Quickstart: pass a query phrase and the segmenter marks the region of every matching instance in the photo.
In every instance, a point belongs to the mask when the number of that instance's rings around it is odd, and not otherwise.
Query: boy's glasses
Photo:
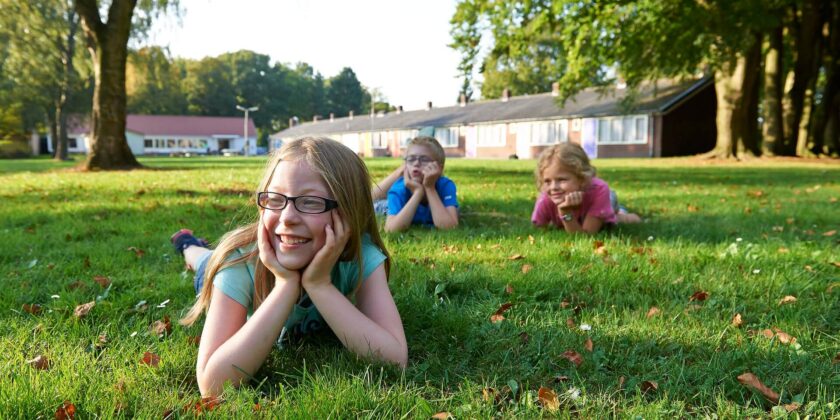
[[[426,164],[430,163],[434,161],[432,158],[425,156],[410,155],[405,157],[404,160],[407,163],[412,164],[419,161],[422,164]]]
[[[300,196],[294,197],[272,192],[259,192],[257,195],[257,203],[261,208],[269,210],[282,210],[286,208],[289,202],[292,202],[297,211],[308,214],[317,214],[324,213],[333,209],[338,208],[338,201],[316,196]]]

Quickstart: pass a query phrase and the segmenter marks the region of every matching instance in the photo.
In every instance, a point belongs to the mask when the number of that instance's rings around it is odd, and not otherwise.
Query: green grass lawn
[[[210,416],[425,418],[442,411],[459,418],[570,416],[670,417],[786,415],[784,404],[800,403],[791,416],[840,417],[840,233],[840,166],[836,162],[804,164],[790,162],[707,163],[695,160],[603,160],[594,162],[624,204],[648,221],[590,237],[531,228],[530,213],[537,193],[532,179],[534,161],[451,160],[445,174],[457,182],[463,222],[458,230],[446,232],[418,228],[384,237],[394,260],[390,284],[405,325],[410,361],[405,371],[357,359],[327,334],[308,337],[281,351],[275,350],[249,386],[229,390]],[[262,158],[143,158],[148,170],[80,174],[47,160],[0,161],[0,418],[53,417],[66,400],[80,418],[194,416],[200,398],[193,373],[201,324],[186,329],[175,322],[193,303],[192,277],[168,242],[169,235],[184,226],[213,241],[230,229],[256,216],[251,196],[265,163]],[[782,397],[779,407],[738,382],[737,376],[750,371]],[[394,159],[367,160],[374,177],[382,177],[398,164]],[[172,332],[160,338],[149,327],[168,316]],[[97,302],[85,317],[73,316],[78,304]],[[499,323],[489,317],[505,303],[513,303]],[[146,351],[160,356],[156,368],[141,363]],[[49,369],[40,370],[30,361],[40,355],[49,359]],[[578,367],[563,355],[570,350],[582,357]],[[111,285],[103,288],[94,277],[105,276]],[[731,324],[736,313],[741,315],[741,326]],[[788,295],[797,301],[779,304]]]

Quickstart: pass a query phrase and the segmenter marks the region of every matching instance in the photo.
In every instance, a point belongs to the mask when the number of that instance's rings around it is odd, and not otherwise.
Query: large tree
[[[340,116],[348,115],[351,110],[357,115],[366,110],[365,91],[352,69],[347,66],[341,70],[339,74],[329,79],[327,96],[330,110]]]
[[[88,154],[82,168],[88,170],[113,169],[124,169],[135,168],[140,166],[130,150],[125,136],[126,120],[126,65],[128,50],[128,42],[134,27],[135,33],[140,33],[147,28],[154,16],[160,11],[177,5],[175,0],[144,0],[140,2],[140,12],[135,16],[135,9],[138,4],[138,0],[112,0],[107,10],[107,19],[103,20],[99,10],[105,10],[97,0],[74,0],[74,6],[81,19],[87,41],[87,46],[94,65],[95,82],[91,118],[92,137]]]
[[[186,71],[182,62],[171,59],[168,50],[162,47],[152,46],[129,52],[127,68],[126,84],[127,94],[127,113],[139,114],[178,115],[187,114],[187,101],[182,86]]]

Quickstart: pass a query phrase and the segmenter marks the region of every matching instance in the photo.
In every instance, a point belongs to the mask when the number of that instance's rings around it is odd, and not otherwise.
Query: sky
[[[159,18],[145,44],[168,46],[173,56],[197,59],[245,49],[270,56],[272,61],[290,64],[306,62],[326,78],[334,76],[344,67],[351,67],[362,84],[370,89],[377,89],[388,103],[408,110],[424,108],[429,100],[436,106],[456,105],[461,82],[456,72],[460,54],[446,45],[451,42],[449,21],[455,10],[455,0],[358,0],[352,1],[330,0],[179,0],[184,12],[179,21],[173,16]]]

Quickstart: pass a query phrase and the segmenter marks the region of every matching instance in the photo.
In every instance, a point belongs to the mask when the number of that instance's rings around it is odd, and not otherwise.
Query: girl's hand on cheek
[[[571,192],[564,195],[562,201],[559,203],[557,203],[558,208],[562,210],[569,210],[574,209],[580,206],[582,202],[583,196],[583,192],[579,191],[574,191],[576,192]]]
[[[260,261],[274,274],[275,278],[290,281],[299,281],[301,275],[296,271],[292,271],[287,269],[280,264],[278,257],[279,253],[271,243],[270,238],[270,234],[261,217],[258,222],[259,226],[258,231],[258,239],[257,241],[259,252]]]
[[[346,244],[349,239],[350,234],[349,229],[338,210],[331,211],[332,223],[325,225],[325,232],[326,238],[324,246],[316,253],[311,262],[302,274],[302,282],[304,289],[311,292],[313,289],[332,284],[330,273],[344,250]]]

